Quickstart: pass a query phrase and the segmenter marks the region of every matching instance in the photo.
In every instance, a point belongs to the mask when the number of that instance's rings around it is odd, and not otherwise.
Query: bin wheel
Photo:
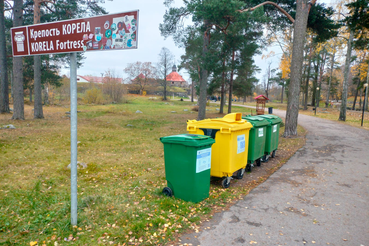
[[[244,175],[245,170],[242,168],[238,170],[236,174],[237,175],[233,177],[236,179],[242,179]]]
[[[163,188],[163,191],[162,191],[164,195],[168,196],[169,197],[173,196],[173,191],[168,187]]]
[[[271,157],[274,158],[275,158],[276,152],[276,151],[275,149],[272,153]]]
[[[252,169],[253,165],[254,164],[248,163],[246,167],[246,171],[248,172],[252,172]]]
[[[269,155],[265,155],[263,156],[261,161],[264,162],[268,162],[269,158]]]
[[[223,179],[222,182],[222,187],[225,188],[229,188],[230,186],[230,181],[227,177]]]
[[[257,166],[261,166],[261,158],[260,158],[256,160],[256,164]]]

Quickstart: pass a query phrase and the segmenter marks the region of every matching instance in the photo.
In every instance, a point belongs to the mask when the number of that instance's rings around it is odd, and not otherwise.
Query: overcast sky
[[[148,62],[157,63],[159,59],[159,54],[162,47],[165,47],[169,49],[175,57],[177,65],[180,63],[180,56],[184,54],[184,49],[176,47],[172,38],[167,38],[166,40],[160,35],[159,24],[163,22],[163,17],[166,8],[163,4],[164,0],[115,0],[111,1],[105,0],[105,4],[101,4],[110,14],[139,10],[138,43],[138,49],[114,51],[109,51],[85,52],[86,59],[83,62],[83,66],[78,69],[78,75],[85,75],[102,76],[100,74],[112,69],[120,77],[126,78],[128,76],[122,71],[127,65],[129,63],[133,63],[138,61],[143,62]],[[175,6],[181,6],[182,0],[175,0]],[[183,71],[180,72],[187,81],[188,75]],[[69,74],[69,69],[63,69],[61,73]]]
[[[162,47],[168,48],[175,57],[177,67],[180,62],[180,58],[184,53],[184,49],[176,47],[172,38],[170,37],[165,40],[160,34],[159,25],[163,20],[163,16],[165,12],[166,8],[163,4],[164,0],[109,0],[105,0],[105,4],[101,4],[111,14],[135,10],[139,10],[138,43],[138,49],[131,50],[86,52],[85,54],[86,58],[82,67],[78,69],[78,75],[86,75],[101,76],[101,74],[109,70],[114,71],[117,76],[125,78],[128,76],[123,71],[127,64],[137,62],[135,61],[157,63],[159,59],[158,56]],[[260,73],[256,75],[262,83],[262,78],[266,71],[268,62],[272,62],[271,68],[278,68],[281,52],[279,48],[275,47],[262,51],[266,55],[271,49],[277,54],[273,57],[263,61],[260,56],[254,57],[256,65],[262,69]],[[183,76],[185,80],[189,81],[189,75],[182,69],[179,73]],[[175,0],[174,6],[178,7],[182,5],[182,0]],[[69,74],[69,69],[63,69],[62,74]],[[319,0],[317,2],[327,2],[330,0]]]

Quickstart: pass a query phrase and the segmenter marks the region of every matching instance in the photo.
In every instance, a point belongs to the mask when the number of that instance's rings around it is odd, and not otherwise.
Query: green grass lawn
[[[70,109],[66,106],[54,106],[44,107],[45,120],[34,120],[32,116],[32,106],[25,105],[25,121],[12,121],[10,114],[0,116],[0,126],[11,123],[17,128],[13,130],[0,130],[0,245],[37,245],[66,245],[72,243],[76,245],[96,245],[100,243],[104,245],[162,245],[173,240],[182,232],[189,229],[196,230],[200,221],[210,217],[213,212],[228,205],[248,193],[251,187],[247,186],[231,186],[228,190],[212,183],[209,198],[197,204],[174,198],[165,197],[161,192],[166,185],[163,146],[159,139],[163,136],[186,133],[186,120],[197,118],[197,112],[191,111],[193,103],[179,100],[166,102],[158,100],[149,100],[145,97],[130,97],[127,104],[101,105],[78,105],[78,161],[86,163],[88,168],[78,170],[78,227],[72,227],[70,223],[70,170],[67,166],[70,162],[70,121],[66,113]],[[281,139],[280,149],[301,146],[302,142],[296,145],[296,139]],[[207,118],[221,117],[216,106],[207,107]],[[248,113],[248,109],[235,106],[234,111]],[[143,113],[135,113],[138,109]],[[300,133],[305,131],[299,127]]]

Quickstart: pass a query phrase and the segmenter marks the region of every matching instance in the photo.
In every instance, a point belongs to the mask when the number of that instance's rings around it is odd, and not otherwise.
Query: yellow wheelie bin
[[[234,178],[242,179],[247,163],[249,136],[249,130],[253,127],[252,124],[243,119],[241,113],[232,113],[224,116],[223,118],[207,119],[199,121],[193,120],[187,120],[187,131],[191,134],[200,134],[209,136],[216,140],[212,146],[211,165],[210,176],[217,177],[223,178],[222,185],[225,188],[229,188],[233,173],[237,172]]]

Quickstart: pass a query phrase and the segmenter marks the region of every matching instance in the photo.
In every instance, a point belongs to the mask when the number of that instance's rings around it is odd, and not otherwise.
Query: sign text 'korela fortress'
[[[15,27],[11,29],[12,44],[13,56],[23,56],[49,54],[62,53],[79,52],[109,50],[138,49],[138,11],[132,11],[123,13],[99,16],[95,17],[69,20],[31,25],[29,26]]]
[[[37,37],[42,38],[56,36],[60,36],[60,30],[57,28],[50,28],[52,29],[41,30],[35,31],[34,29],[30,29],[30,33],[31,39],[30,43],[32,52],[45,51],[54,51],[54,46],[57,51],[58,50],[62,50],[74,48],[80,48],[84,46],[84,40],[73,41],[69,40],[61,42],[61,41],[57,39],[54,44],[53,40],[47,41],[37,42]],[[89,21],[85,22],[81,22],[62,25],[62,35],[67,35],[71,34],[80,33],[90,32],[91,30]]]

